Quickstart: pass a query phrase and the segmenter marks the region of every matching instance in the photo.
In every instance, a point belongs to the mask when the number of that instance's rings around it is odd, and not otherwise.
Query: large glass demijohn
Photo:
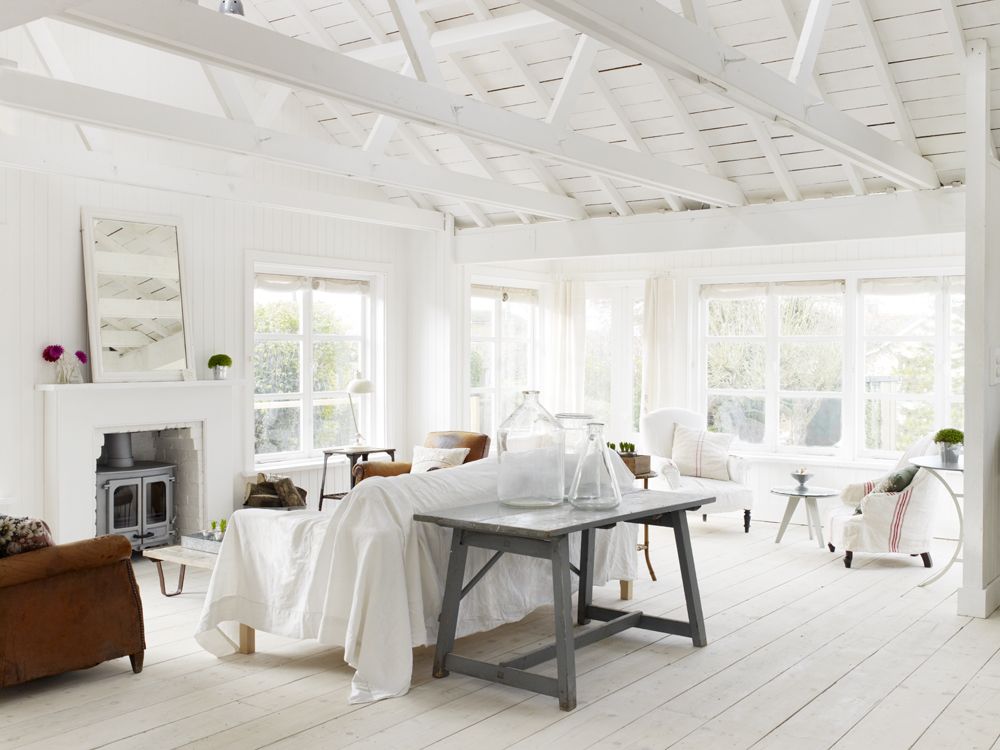
[[[565,431],[558,421],[540,404],[538,391],[523,391],[523,402],[503,421],[498,430],[498,497],[503,504],[516,507],[548,507],[561,504],[565,497]]]
[[[588,425],[587,439],[579,445],[577,462],[569,492],[569,500],[575,508],[588,510],[599,510],[613,508],[621,503],[622,497],[608,446],[604,438],[604,423],[593,422]]]

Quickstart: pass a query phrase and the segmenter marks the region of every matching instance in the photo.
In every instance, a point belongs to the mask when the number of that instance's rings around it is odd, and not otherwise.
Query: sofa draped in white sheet
[[[450,530],[412,520],[413,512],[496,501],[497,463],[485,460],[431,473],[365,479],[331,512],[281,512],[259,509],[239,510],[233,515],[208,590],[196,637],[204,648],[219,655],[233,652],[233,644],[217,627],[224,622],[238,622],[266,632],[294,638],[311,638],[328,645],[344,647],[345,661],[356,669],[350,701],[363,702],[403,695],[410,689],[413,647],[435,643],[451,537]],[[519,620],[539,606],[553,602],[549,561],[506,554],[460,604],[459,637]],[[636,577],[635,526],[621,523],[615,529],[596,532],[595,584]],[[488,560],[491,551],[470,548],[467,579]],[[572,555],[578,556],[579,534],[571,537]]]

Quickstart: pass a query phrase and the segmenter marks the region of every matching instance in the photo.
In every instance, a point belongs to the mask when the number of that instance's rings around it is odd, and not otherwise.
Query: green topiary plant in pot
[[[229,369],[233,363],[232,358],[227,354],[213,354],[208,361],[208,367],[213,370],[214,376],[216,380],[223,380],[227,378]]]
[[[939,447],[941,461],[945,464],[957,464],[960,456],[963,450],[964,440],[964,433],[960,430],[953,428],[940,429],[935,435],[934,440],[935,444]]]

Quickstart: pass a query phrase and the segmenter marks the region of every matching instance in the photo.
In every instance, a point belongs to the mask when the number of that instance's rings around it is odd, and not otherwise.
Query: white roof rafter
[[[90,0],[85,7],[59,16],[76,24],[113,34],[205,62],[217,64],[284,85],[348,101],[396,116],[490,141],[652,187],[715,205],[741,205],[745,200],[741,189],[734,183],[648,157],[596,139],[574,133],[557,135],[547,124],[418,82],[273,32],[269,32],[188,3],[139,5],[127,0]]]
[[[737,50],[724,44],[715,36],[652,0],[636,0],[626,3],[609,3],[602,0],[522,0],[529,6],[542,10],[567,25],[593,36],[649,65],[667,67],[707,91],[718,95],[770,119],[850,159],[860,166],[906,187],[920,189],[937,188],[940,184],[933,164],[921,156],[881,135]]]

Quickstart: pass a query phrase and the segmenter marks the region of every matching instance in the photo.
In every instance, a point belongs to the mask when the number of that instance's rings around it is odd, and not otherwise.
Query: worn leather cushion
[[[43,520],[28,518],[17,518],[0,514],[0,558],[6,557],[52,546],[54,542],[48,526]]]
[[[434,470],[459,466],[464,462],[469,452],[470,448],[430,448],[422,446],[414,446],[412,464],[410,473],[422,473]]]

